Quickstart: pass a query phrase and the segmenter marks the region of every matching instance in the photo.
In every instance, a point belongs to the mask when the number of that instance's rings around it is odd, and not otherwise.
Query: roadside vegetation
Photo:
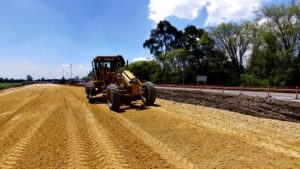
[[[149,39],[144,42],[143,47],[149,49],[154,58],[152,61],[142,61],[131,63],[128,68],[137,75],[142,80],[150,80],[156,83],[196,83],[196,75],[203,75],[207,76],[208,84],[240,85],[253,86],[300,86],[300,6],[296,1],[292,1],[288,4],[266,6],[258,10],[255,21],[242,21],[238,23],[225,23],[214,27],[204,28],[198,28],[193,25],[188,25],[183,30],[179,30],[167,21],[162,21],[158,23],[156,28],[151,30]]]
[[[30,84],[33,84],[33,79],[31,75],[27,75],[26,78],[26,80],[22,79],[16,79],[10,78],[12,79],[4,78],[0,77],[0,90],[14,87],[18,87]]]
[[[9,78],[4,78],[0,77],[0,90],[3,89],[12,87],[16,87],[24,85],[34,84],[39,83],[39,84],[44,83],[48,83],[65,84],[72,84],[81,82],[85,80],[89,80],[89,77],[91,76],[85,77],[82,80],[74,78],[70,79],[65,79],[65,77],[63,77],[60,79],[46,79],[43,77],[40,79],[35,79],[35,81],[31,75],[27,75],[25,79],[16,79],[12,78],[8,79]]]
[[[9,88],[14,87],[18,87],[23,85],[23,83],[16,83],[4,82],[0,82],[0,90]]]

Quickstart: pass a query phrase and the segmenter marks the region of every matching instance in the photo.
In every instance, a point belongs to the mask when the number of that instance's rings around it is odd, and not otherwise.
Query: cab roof
[[[122,66],[126,64],[125,63],[124,59],[121,55],[117,55],[115,56],[96,56],[93,61],[96,62],[117,62],[121,63]]]

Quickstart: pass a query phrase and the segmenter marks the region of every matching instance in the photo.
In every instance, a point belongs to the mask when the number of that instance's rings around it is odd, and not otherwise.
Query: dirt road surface
[[[218,109],[175,102],[158,99],[155,105],[144,108],[139,101],[135,102],[130,106],[121,106],[122,111],[117,113],[109,110],[106,104],[89,104],[85,98],[84,89],[80,87],[74,87],[54,85],[32,85],[24,87],[0,92],[0,168],[134,168],[138,169],[145,168],[300,168],[300,123],[286,122],[249,116]]]

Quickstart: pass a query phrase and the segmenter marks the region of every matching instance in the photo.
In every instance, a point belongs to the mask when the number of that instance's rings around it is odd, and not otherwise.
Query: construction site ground
[[[294,122],[300,122],[300,103],[298,102],[285,101],[276,99],[272,97],[267,97],[249,96],[241,94],[239,95],[208,92],[204,92],[199,90],[179,89],[162,89],[158,88],[157,92],[160,98],[175,101],[184,103],[188,103],[196,105],[200,105],[217,108],[233,111],[238,113],[260,117],[280,120]]]
[[[58,85],[49,84],[45,85],[33,85],[0,91],[0,168],[131,168],[135,169],[148,168],[300,168],[300,124],[295,116],[293,122],[264,118],[251,116],[225,110],[161,99],[157,99],[154,106],[144,107],[140,101],[134,101],[131,106],[122,105],[120,112],[113,112],[109,110],[106,103],[89,104],[85,96],[84,88]],[[239,107],[247,108],[242,103],[233,102],[226,107]],[[166,99],[173,99],[167,94],[157,92],[162,97],[169,97]],[[185,99],[191,98],[197,100],[190,95],[186,95]],[[276,110],[269,109],[267,114]],[[260,112],[264,112],[263,107]]]

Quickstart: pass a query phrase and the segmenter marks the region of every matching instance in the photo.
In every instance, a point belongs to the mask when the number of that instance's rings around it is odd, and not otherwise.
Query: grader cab
[[[94,102],[96,96],[101,94],[102,97],[106,98],[108,105],[111,110],[118,110],[121,104],[130,104],[134,100],[142,100],[145,105],[150,105],[154,104],[156,97],[156,91],[152,82],[147,82],[141,83],[139,79],[134,76],[129,70],[119,71],[119,68],[125,66],[125,62],[122,56],[119,55],[115,56],[96,56],[92,62],[93,73],[93,77],[92,81],[88,82],[85,87],[85,90],[90,103]]]

